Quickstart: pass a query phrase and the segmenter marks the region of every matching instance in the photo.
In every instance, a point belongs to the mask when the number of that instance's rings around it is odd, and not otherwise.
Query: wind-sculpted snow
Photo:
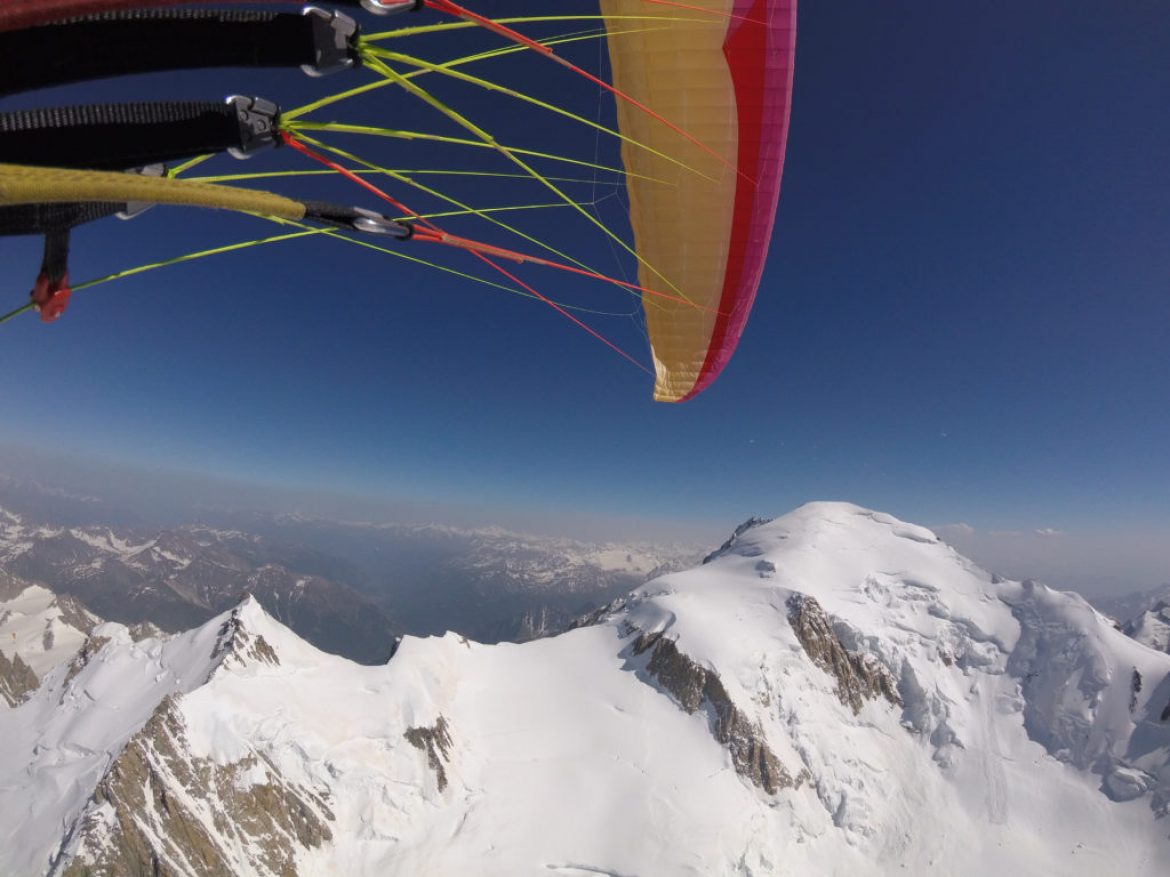
[[[564,634],[521,644],[482,645],[456,635],[404,639],[387,665],[366,667],[317,651],[249,601],[189,634],[137,642],[119,625],[99,625],[72,664],[54,669],[23,704],[0,712],[0,816],[0,874],[133,873],[266,875],[553,875],[1006,874],[1170,874],[1166,813],[1170,786],[1170,658],[1124,636],[1078,598],[1037,585],[993,579],[922,528],[848,504],[812,504],[771,522],[752,521],[702,566],[655,579]]]
[[[1059,759],[1102,775],[1105,789],[1118,798],[1139,798],[1139,791],[1153,791],[1151,804],[1160,815],[1170,815],[1170,725],[1161,714],[1170,697],[1170,662],[1153,650],[1131,640],[1078,596],[1056,592],[1030,581],[1018,586],[1009,586],[1004,597],[1020,619],[1024,634],[1009,661],[1009,671],[1021,680],[1025,722],[1029,734]]]

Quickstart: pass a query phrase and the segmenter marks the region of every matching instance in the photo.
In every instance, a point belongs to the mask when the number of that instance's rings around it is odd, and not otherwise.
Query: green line
[[[387,248],[356,238],[350,237],[344,233],[335,229],[312,229],[313,232],[323,234],[331,238],[397,257],[410,262],[438,270],[464,279],[469,280],[531,300],[540,301],[539,297],[525,291],[470,274],[433,262],[413,256],[401,251]],[[619,312],[603,311],[561,302],[554,302],[565,309],[593,315],[620,317],[630,316],[631,312]],[[301,224],[295,221],[274,217],[262,217],[279,224],[285,224],[305,228]]]
[[[186,254],[157,262],[126,269],[74,285],[71,289],[76,292],[157,269],[250,248],[318,235],[322,235],[387,254],[516,295],[538,301],[538,297],[524,291],[400,252],[347,236],[336,229],[310,227],[298,222],[275,217],[259,216],[276,224],[297,227],[299,231],[241,242]],[[567,309],[599,316],[628,316],[628,312],[605,311],[557,302],[561,306]],[[35,309],[31,302],[0,317],[0,325],[24,313]]]
[[[324,234],[331,230],[300,226],[306,230],[299,232],[246,241],[191,253],[161,261],[131,268],[110,274],[73,286],[73,291],[79,291],[109,282],[149,271],[206,257],[240,250],[255,246],[281,242],[317,234]]]
[[[303,169],[287,171],[269,171],[200,177],[187,177],[189,181],[215,183],[234,182],[285,177],[320,176],[333,175],[337,172],[330,170]],[[509,179],[534,182],[528,174],[482,171],[437,169],[414,169],[394,168],[395,173],[417,176],[464,176]],[[548,178],[560,182],[586,185],[613,186],[622,186],[622,181],[610,181],[581,178],[551,176]],[[358,169],[351,172],[360,175],[371,175],[379,172],[367,169]]]
[[[77,292],[109,282],[149,271],[206,257],[244,249],[254,246],[280,242],[326,232],[330,230],[302,227],[304,231],[237,243],[191,253],[157,262],[122,270],[72,286],[72,291]],[[1,324],[27,311],[34,309],[34,305],[29,303],[0,318]]]
[[[372,56],[400,62],[477,86],[483,89],[500,93],[541,108],[616,138],[629,145],[644,150],[657,157],[711,182],[716,182],[713,178],[675,158],[615,130],[557,106],[495,82],[428,62],[413,56],[382,49],[367,49],[368,57]]]
[[[493,224],[555,255],[561,259],[596,274],[602,273],[587,264],[559,250],[543,241],[491,216],[477,212],[473,207],[408,177],[392,172],[336,147],[330,146],[306,135],[300,133],[299,138],[323,150],[376,171],[381,172],[392,179],[410,186],[459,208],[467,210]]]
[[[366,165],[368,170],[355,172],[386,174],[461,208],[428,215],[434,218],[475,214],[588,271],[594,269],[545,243],[486,215],[495,212],[563,207],[574,208],[637,257],[629,247],[584,209],[596,202],[574,202],[551,183],[594,183],[598,181],[540,175],[514,156],[521,154],[624,175],[626,171],[590,162],[501,145],[480,129],[417,86],[407,89],[456,121],[479,137],[479,141],[381,129],[363,129],[359,126],[301,123],[298,127],[354,133],[371,133],[408,139],[423,139],[500,150],[525,171],[522,175],[493,172],[437,170],[393,171],[373,165],[347,153],[304,137],[314,144]],[[379,63],[383,79],[332,95],[284,113],[286,122],[328,105],[393,84],[404,85],[411,79],[429,72],[439,73],[509,95],[609,133],[642,148],[649,148],[580,116],[488,80],[456,72],[451,68],[532,49],[522,45],[496,48],[438,64],[379,49],[368,49],[419,68],[403,75]],[[474,209],[410,179],[408,174],[460,175],[534,180],[549,188],[562,200],[554,204],[538,204]],[[78,291],[148,271],[257,246],[321,234],[391,255],[531,299],[537,298],[526,292],[347,236],[334,229],[314,228],[265,216],[271,221],[298,226],[302,231],[221,246],[119,271],[71,287]],[[575,21],[700,21],[705,20],[657,15],[653,16],[542,16],[499,19],[504,23]],[[473,22],[455,22],[376,34],[363,39],[368,42],[403,36],[475,27]],[[210,182],[335,173],[331,171],[286,171],[214,176],[199,179]],[[548,46],[613,36],[603,31],[589,31],[562,35],[537,41]],[[215,156],[208,154],[192,158],[169,170],[168,175],[176,178]],[[557,303],[569,309],[606,316],[628,316],[628,312],[616,313]],[[1,324],[35,308],[31,302],[0,317]],[[667,161],[676,161],[669,156],[650,150]],[[600,183],[604,185],[621,185],[617,182]]]
[[[386,80],[380,80],[327,96],[309,104],[283,112],[282,118],[285,122],[294,120],[329,105],[393,84]],[[436,65],[445,68],[460,66],[494,58],[532,50],[526,45],[508,45],[449,60]],[[536,41],[543,45],[551,46],[588,39],[599,39],[605,36],[604,32],[591,31],[587,33],[575,33],[561,35]],[[368,38],[359,39],[359,50],[367,48]],[[405,75],[409,78],[424,75],[426,71],[419,71]],[[622,31],[623,34],[637,31]]]
[[[30,302],[0,317],[0,325],[7,322],[22,314],[34,309],[34,305]]]
[[[482,140],[491,145],[506,158],[539,180],[560,199],[568,203],[573,203],[556,185],[540,176],[536,171],[517,156],[496,142],[490,134],[416,84],[405,79],[402,75],[376,58],[371,57],[366,61],[370,67],[400,83],[403,88]],[[582,208],[578,208],[580,214],[665,283],[682,298],[689,302],[689,297],[634,249],[594,216]]]
[[[325,123],[298,121],[286,127],[292,134],[310,130],[387,137],[396,139],[421,140],[485,149],[496,149],[493,145],[481,141],[406,130],[331,122]],[[674,186],[671,182],[648,176],[632,173],[621,169],[573,158],[516,147],[508,146],[509,150],[517,154],[628,176],[667,186]],[[516,175],[533,180],[532,174]]]
[[[512,205],[488,208],[479,208],[475,211],[469,210],[456,210],[418,214],[417,219],[432,219],[476,215],[482,213],[489,214],[544,209],[562,209],[569,206],[561,202],[552,203],[521,205]],[[575,202],[581,206],[596,206],[596,202],[590,201],[588,202]]]

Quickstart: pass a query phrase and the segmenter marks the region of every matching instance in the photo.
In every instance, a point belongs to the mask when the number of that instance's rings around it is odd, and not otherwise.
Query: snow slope
[[[7,578],[7,587],[0,598],[0,650],[9,660],[19,655],[40,678],[55,666],[70,659],[81,646],[89,632],[101,620],[68,597],[60,597],[44,587]]]
[[[817,502],[772,522],[751,522],[700,567],[658,578],[568,633],[528,643],[485,646],[457,637],[407,638],[386,666],[365,667],[319,652],[268,616],[251,600],[187,635],[133,643],[117,624],[97,627],[72,677],[58,667],[29,701],[1,714],[0,829],[0,874],[119,873],[152,860],[167,873],[415,875],[711,875],[987,873],[1155,875],[1169,870],[1170,746],[1170,658],[1126,637],[1078,597],[1035,584],[994,580],[922,528],[847,504]]]
[[[1126,625],[1123,629],[1125,633],[1144,645],[1159,651],[1170,652],[1170,602],[1159,603],[1155,608],[1146,611],[1132,622]]]

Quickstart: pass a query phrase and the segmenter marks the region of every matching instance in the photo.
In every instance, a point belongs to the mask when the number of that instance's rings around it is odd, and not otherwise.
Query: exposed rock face
[[[17,577],[0,568],[0,600],[9,600],[19,595],[29,585],[26,581]]]
[[[218,666],[242,665],[252,660],[276,666],[280,665],[279,657],[262,635],[254,635],[246,629],[241,618],[241,608],[237,607],[219,629],[218,636],[212,655],[213,659],[220,659]]]
[[[54,601],[56,607],[60,610],[62,622],[88,635],[92,632],[99,620],[82,605],[78,600],[67,594],[58,594]]]
[[[782,789],[800,784],[800,778],[795,781],[768,746],[761,728],[750,720],[732,702],[722,682],[714,672],[703,668],[679,651],[674,641],[664,637],[642,635],[635,643],[635,654],[653,648],[646,670],[676,701],[685,712],[692,714],[703,708],[709,713],[711,733],[717,741],[729,750],[736,772],[772,796]]]
[[[227,766],[190,755],[183,723],[174,699],[166,698],[144,728],[130,742],[101,781],[72,841],[71,859],[62,877],[154,877],[197,874],[209,877],[231,877],[244,871],[272,877],[295,875],[297,850],[315,848],[333,839],[329,824],[334,817],[326,801],[311,791],[285,781],[265,756],[251,755]]]
[[[563,613],[558,613],[547,606],[540,607],[528,610],[522,615],[517,626],[516,633],[510,639],[515,642],[526,642],[554,635],[565,628],[573,620],[564,618]]]
[[[70,664],[65,679],[66,683],[73,679],[110,640],[106,637],[90,634]]]
[[[445,766],[450,760],[450,751],[453,744],[446,719],[440,715],[432,727],[410,727],[404,734],[405,739],[414,747],[426,753],[429,765],[436,773],[439,792],[445,790],[448,783]]]
[[[883,697],[893,705],[902,706],[902,699],[898,693],[896,680],[885,666],[869,655],[848,651],[834,631],[825,612],[815,598],[805,595],[793,595],[788,602],[789,620],[799,640],[814,664],[834,676],[838,681],[837,694],[842,703],[850,707],[856,715],[867,700]]]
[[[742,535],[752,529],[771,522],[772,518],[758,517],[751,517],[736,527],[735,531],[720,547],[703,558],[702,563],[707,564],[718,557],[731,551],[736,545]]]
[[[11,706],[15,706],[23,702],[27,695],[39,687],[39,681],[36,675],[21,658],[18,652],[10,660],[0,651],[0,697]]]
[[[565,631],[591,626],[605,622],[630,604],[630,600],[628,596],[617,598],[603,606],[591,612],[576,618],[566,625]]]
[[[150,638],[163,638],[166,634],[160,628],[148,621],[130,625],[127,629],[130,636],[133,641],[138,642]]]

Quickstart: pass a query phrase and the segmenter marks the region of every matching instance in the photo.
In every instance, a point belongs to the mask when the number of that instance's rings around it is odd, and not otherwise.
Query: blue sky
[[[846,499],[925,523],[967,522],[983,530],[1108,529],[1170,534],[1170,112],[1170,19],[1155,3],[1048,0],[971,4],[835,0],[801,7],[791,139],[773,248],[752,320],[731,366],[707,393],[679,407],[653,404],[649,379],[546,307],[326,239],[276,245],[163,270],[76,294],[66,318],[46,328],[30,317],[0,327],[0,441],[64,453],[275,485],[501,508],[662,520],[724,529],[751,514],[777,514],[809,499]],[[130,223],[107,221],[78,231],[72,259],[74,280],[271,231],[260,221],[157,209]],[[299,73],[222,72],[125,80],[23,96],[5,106],[254,92],[291,104],[361,79],[308,82]],[[453,89],[443,94],[510,136],[586,157],[613,158],[614,148],[526,108]],[[613,113],[559,68],[528,57],[488,69],[591,117]],[[13,307],[21,302],[39,263],[39,241],[0,238],[0,287]],[[329,117],[450,130],[387,91]],[[524,278],[555,297],[621,313],[634,306],[612,291],[526,268]],[[559,213],[539,226],[582,257],[615,272],[630,269]],[[387,145],[338,141],[384,162],[469,161]],[[598,317],[591,322],[646,361],[636,317]],[[317,181],[293,189],[375,207],[343,180]],[[425,44],[430,57],[456,56],[484,44],[461,33]],[[298,166],[291,156],[253,158],[246,169]],[[525,3],[483,1],[476,7],[490,14],[525,9]],[[518,195],[497,185],[475,190],[484,203]],[[599,49],[589,44],[571,49],[575,60],[596,65]],[[455,228],[505,243],[479,225]],[[431,254],[464,269],[459,254]]]

